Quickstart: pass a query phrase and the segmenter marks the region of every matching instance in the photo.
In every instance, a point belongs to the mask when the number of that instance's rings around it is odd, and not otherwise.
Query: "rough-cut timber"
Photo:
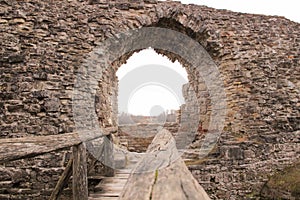
[[[82,141],[78,138],[77,133],[70,133],[66,134],[56,135],[40,136],[30,137],[16,138],[0,139],[0,163],[4,163],[10,161],[31,157],[50,152],[62,149],[68,148],[74,145],[80,144]]]
[[[4,162],[12,161],[24,158],[28,158],[39,155],[51,152],[68,148],[86,141],[92,140],[103,136],[103,134],[86,134],[83,141],[83,137],[79,137],[77,133],[65,133],[67,134],[54,135],[42,136],[38,136],[18,138],[14,138],[0,139],[0,163],[6,163]]]
[[[64,171],[56,185],[51,195],[49,200],[58,200],[60,196],[60,195],[64,188],[67,184],[72,174],[73,160],[73,158],[71,158],[68,162],[68,163]]]
[[[210,199],[202,187],[197,182],[189,171],[182,159],[180,158],[176,148],[176,143],[170,132],[164,129],[157,134],[147,150],[147,154],[138,164],[130,176],[120,197],[120,199],[125,200],[137,199],[141,200],[158,199],[167,199],[174,200],[178,199],[183,200],[208,200]]]
[[[118,200],[120,195],[121,194],[124,187],[131,172],[131,169],[124,169],[120,170],[116,170],[115,173],[114,177],[103,177],[103,178],[99,184],[95,187],[95,191],[90,193],[89,196],[89,200]]]
[[[72,182],[73,200],[87,200],[88,198],[88,189],[87,170],[87,166],[86,149],[85,145],[82,143],[76,146],[73,146],[73,177]]]
[[[104,138],[104,147],[103,151],[104,161],[104,165],[103,169],[105,176],[111,177],[114,176],[114,171],[113,154],[113,143],[111,135],[109,135]]]
[[[88,55],[105,39],[114,38],[117,33],[149,26],[170,29],[180,32],[197,41],[211,56],[219,69],[226,93],[227,111],[225,126],[216,148],[207,158],[190,162],[188,167],[197,180],[213,199],[243,199],[247,197],[254,199],[260,197],[261,190],[275,172],[296,163],[300,158],[300,120],[299,115],[300,95],[299,91],[300,85],[300,24],[281,17],[239,13],[194,5],[184,5],[174,1],[136,0],[79,0],[57,1],[27,0],[22,1],[0,0],[0,138],[12,138],[45,135],[56,135],[73,132],[75,127],[72,97],[76,75]],[[70,151],[50,152],[46,155],[0,164],[0,199],[18,200],[23,199],[48,199],[64,169],[65,163],[70,158]],[[118,82],[115,73],[131,54],[121,57],[104,72],[97,91],[95,101],[95,108],[101,127],[117,127],[117,107],[116,102]],[[179,55],[158,51],[172,60],[179,60],[187,70],[189,78],[189,84],[194,90],[201,105],[199,127],[201,134],[205,134],[211,117],[210,95],[201,79],[202,73],[198,73],[189,65],[189,61],[183,61]],[[188,44],[183,45],[188,48]]]

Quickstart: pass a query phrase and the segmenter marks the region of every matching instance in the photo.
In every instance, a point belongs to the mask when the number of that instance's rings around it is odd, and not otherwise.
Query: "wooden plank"
[[[61,149],[69,148],[74,145],[81,143],[76,133],[69,133],[67,134],[56,135],[42,136],[28,137],[18,138],[0,139],[0,163],[4,163],[10,161],[31,157]]]
[[[102,200],[104,198],[115,198],[119,199],[119,195],[117,194],[97,194],[90,197],[98,200]]]
[[[132,169],[118,169],[116,172],[116,174],[130,174],[132,171]]]
[[[210,198],[204,190],[195,179],[185,165],[182,159],[178,159],[169,166],[163,169],[158,171],[156,178],[156,182],[153,187],[152,195],[152,199],[168,199],[173,200],[171,199],[190,200],[209,200]]]
[[[118,199],[126,183],[129,176],[129,172],[132,170],[116,170],[115,172],[115,176],[113,177],[105,177],[94,189],[95,193],[90,194],[89,197],[90,200],[95,199],[101,200],[104,199],[109,198]]]
[[[105,176],[99,175],[91,175],[93,176],[88,176],[88,180],[101,180],[105,178]]]
[[[133,199],[146,200],[150,199],[150,196],[152,191],[152,187],[154,183],[155,179],[154,180],[155,174],[155,172],[146,172],[142,174],[138,173],[137,175],[136,173],[131,175],[128,180],[128,181],[125,186],[124,189],[120,195],[120,198],[118,199]]]
[[[108,191],[112,192],[117,191],[121,192],[120,191],[120,187],[122,191],[123,186],[124,188],[125,182],[122,187],[122,185],[117,185],[119,186],[114,185],[111,187],[112,186],[107,186],[107,185],[103,187],[102,186],[102,190],[107,192]]]
[[[103,191],[119,191],[121,189],[122,190],[125,184],[124,182],[124,184],[112,185],[104,185],[106,186],[102,187]]]
[[[79,136],[78,133],[70,133],[54,135],[43,136],[39,136],[16,138],[12,138],[0,139],[0,164],[3,163],[15,160],[32,157],[43,154],[58,150],[69,148],[72,146],[80,144],[82,142],[93,140],[108,134],[114,130],[107,130],[104,135],[101,133],[84,133]]]
[[[87,200],[88,198],[88,188],[87,173],[86,150],[85,145],[86,144],[82,143],[76,146],[73,146],[73,182],[72,186],[73,196],[73,200]]]
[[[118,200],[118,197],[108,196],[94,195],[96,196],[93,196],[89,197],[89,200],[91,199],[100,200]]]
[[[117,174],[113,177],[122,179],[123,178],[127,179],[129,176],[129,174]]]
[[[147,154],[138,162],[134,170],[134,173],[138,173],[151,172],[161,169],[162,169],[168,166],[174,161],[180,157],[176,147],[176,142],[172,135],[168,130],[164,129],[163,129],[156,135],[152,142],[149,146],[147,150]]]
[[[120,183],[122,184],[127,182],[127,179],[125,178],[115,178],[109,177],[104,179],[103,179],[100,184],[104,184],[102,183],[109,184],[113,184]]]
[[[99,192],[98,194],[102,196],[119,196],[121,191],[119,190],[110,190],[103,192]]]
[[[118,196],[108,196],[94,195],[95,196],[91,196],[90,195],[89,200],[118,200]]]
[[[68,162],[68,163],[62,175],[56,185],[50,197],[50,200],[57,200],[59,197],[64,188],[67,184],[72,174],[73,158],[71,158]]]
[[[114,188],[117,187],[115,188],[123,187],[123,189],[125,185],[127,181],[127,180],[123,182],[117,181],[109,182],[105,182],[101,183],[95,187],[95,190],[99,192],[99,191],[103,191],[106,187],[106,189],[110,188]]]
[[[208,200],[210,199],[204,190],[193,177],[180,157],[176,148],[176,143],[170,132],[164,129],[163,128],[155,137],[147,150],[147,155],[140,161],[132,174],[131,174],[119,199],[123,200],[140,199],[138,200],[161,199],[168,199],[173,200],[177,199],[184,200]]]
[[[112,177],[115,175],[114,168],[114,159],[113,154],[114,156],[113,149],[113,139],[111,135],[109,135],[104,137],[104,172],[105,176]]]

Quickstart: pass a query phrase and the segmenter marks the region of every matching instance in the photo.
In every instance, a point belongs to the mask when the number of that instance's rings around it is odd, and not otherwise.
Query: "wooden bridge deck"
[[[155,137],[147,150],[147,154],[139,160],[133,169],[116,170],[116,173],[114,177],[110,177],[104,178],[96,188],[96,192],[89,195],[89,200],[114,200],[118,199],[127,200],[142,200],[153,199],[157,200],[166,199],[194,200],[195,199],[208,200],[210,199],[203,189],[193,177],[186,166],[178,153],[175,140],[169,131],[165,130],[161,130]]]
[[[115,200],[119,199],[120,196],[132,170],[130,169],[120,169],[115,171],[115,176],[113,177],[105,177],[95,188],[95,192],[90,194],[88,199],[91,200]]]
[[[128,200],[169,199],[192,200],[197,199],[206,200],[210,199],[204,190],[193,177],[178,153],[175,140],[169,131],[163,129],[157,133],[144,156],[130,155],[130,161],[123,170],[115,170],[115,177],[105,177],[96,187],[95,191],[88,196],[87,155],[85,143],[105,136],[94,134],[88,135],[83,142],[76,133],[72,133],[55,136],[41,136],[17,138],[0,139],[0,163],[4,163],[15,160],[32,157],[67,148],[72,146],[72,156],[51,194],[50,200],[58,200],[61,193],[72,175],[72,191],[74,200],[113,200],[117,199]],[[113,149],[110,140],[111,136],[104,138],[103,150],[101,154],[107,159],[111,159],[113,154]],[[111,176],[110,170],[105,168],[105,176]]]

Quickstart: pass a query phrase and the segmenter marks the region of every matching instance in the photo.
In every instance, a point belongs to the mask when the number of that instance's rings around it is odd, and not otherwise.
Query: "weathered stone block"
[[[51,98],[49,99],[45,99],[45,102],[43,108],[44,108],[46,112],[55,112],[59,111],[61,106],[60,101],[58,98]]]

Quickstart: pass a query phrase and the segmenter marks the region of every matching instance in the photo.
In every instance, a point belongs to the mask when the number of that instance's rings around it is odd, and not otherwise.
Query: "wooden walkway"
[[[152,199],[159,200],[163,200],[167,199],[174,200],[178,199],[183,200],[210,200],[209,197],[190,172],[181,158],[176,146],[176,142],[171,133],[164,129],[157,134],[148,148],[146,156],[145,156],[136,163],[136,166],[130,169],[128,165],[123,170],[116,170],[115,176],[105,178],[97,185],[94,193],[89,196],[89,200],[147,200]]]
[[[175,140],[169,131],[163,129],[157,133],[147,150],[146,154],[135,154],[137,153],[125,154],[126,161],[124,166],[119,163],[125,169],[115,170],[115,177],[104,177],[99,184],[95,187],[95,191],[88,196],[87,155],[85,143],[98,138],[103,137],[103,135],[89,135],[83,142],[76,133],[72,133],[55,136],[41,136],[17,138],[0,139],[0,164],[24,158],[27,158],[67,148],[72,146],[72,156],[51,194],[50,200],[58,200],[61,193],[68,183],[72,175],[72,191],[74,200],[114,200],[118,199],[127,200],[143,200],[156,199],[154,200],[166,199],[195,200],[193,199],[210,200],[207,194],[194,178],[188,169],[178,153]],[[109,136],[104,139],[104,149],[101,155],[109,161],[115,161],[109,159],[114,158],[119,161],[123,161],[115,158],[119,157],[110,155],[114,154]],[[123,159],[121,152],[115,154]],[[112,175],[108,169],[106,175],[107,176]]]
[[[95,192],[90,194],[88,199],[91,200],[115,200],[119,199],[119,197],[125,185],[132,170],[130,169],[120,169],[115,171],[115,176],[113,177],[104,177],[101,181],[95,188]]]

